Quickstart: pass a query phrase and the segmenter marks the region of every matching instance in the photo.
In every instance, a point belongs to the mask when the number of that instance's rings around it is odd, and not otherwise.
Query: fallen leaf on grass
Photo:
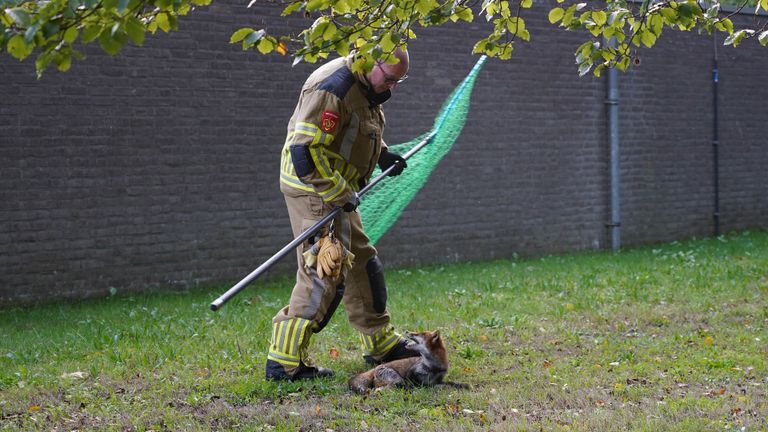
[[[31,413],[40,411],[42,409],[41,407],[37,405],[33,405],[28,408],[28,412]]]
[[[605,404],[606,403],[602,400],[596,400],[595,403],[595,405],[599,407],[603,407]]]
[[[339,357],[339,353],[337,349],[335,347],[331,347],[329,351],[329,355],[332,359],[336,359]]]
[[[318,415],[322,414],[321,413],[321,408],[319,404],[317,404],[315,408],[315,413]]]
[[[211,376],[211,371],[207,368],[203,368],[195,371],[194,374],[196,377],[203,378],[207,378]]]
[[[67,378],[84,379],[88,377],[88,372],[77,371],[75,372],[69,373],[65,373],[60,376],[63,378]]]
[[[713,344],[713,338],[710,336],[706,336],[704,339],[704,344],[710,346],[714,345]]]
[[[542,366],[546,369],[547,368],[553,367],[550,361],[546,360],[545,359]]]
[[[458,404],[448,404],[444,407],[449,414],[456,415],[460,412],[461,408]]]

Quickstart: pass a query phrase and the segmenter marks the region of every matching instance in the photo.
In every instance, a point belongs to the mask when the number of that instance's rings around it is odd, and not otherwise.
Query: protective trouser
[[[386,308],[387,295],[382,266],[376,255],[376,251],[363,231],[360,215],[356,212],[342,212],[332,221],[335,234],[355,256],[353,268],[343,271],[340,281],[333,285],[319,278],[315,269],[305,267],[302,253],[312,246],[313,239],[304,243],[297,251],[298,268],[295,285],[288,305],[279,311],[273,319],[273,331],[268,358],[282,364],[289,376],[300,361],[310,367],[306,353],[312,333],[317,333],[325,327],[342,299],[350,322],[360,333],[365,355],[381,359],[401,338],[389,324],[390,316]],[[318,195],[298,190],[294,192],[285,188],[284,193],[294,236],[298,236],[333,209],[331,205],[324,203]]]

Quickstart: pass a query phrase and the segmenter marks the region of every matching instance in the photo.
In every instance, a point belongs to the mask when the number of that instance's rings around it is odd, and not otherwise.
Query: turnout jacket
[[[389,93],[375,94],[362,73],[352,73],[351,68],[352,56],[334,59],[322,66],[310,75],[303,87],[297,105],[289,122],[281,159],[281,190],[285,193],[293,193],[297,190],[316,193],[327,203],[341,207],[369,180],[381,153],[386,146],[382,139],[385,118],[380,105],[389,97]]]

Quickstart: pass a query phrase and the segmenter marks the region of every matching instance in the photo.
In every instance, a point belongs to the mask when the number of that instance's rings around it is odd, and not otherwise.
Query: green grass
[[[227,287],[176,294],[116,296],[103,300],[0,310],[0,430],[336,430],[385,430],[740,431],[768,431],[768,232],[752,232],[711,239],[687,241],[611,254],[597,253],[392,270],[387,273],[393,322],[399,330],[440,329],[448,342],[452,363],[448,379],[470,384],[473,389],[429,388],[384,391],[365,397],[351,394],[346,387],[347,378],[365,368],[356,337],[342,309],[313,343],[314,359],[338,372],[335,378],[301,383],[267,383],[262,377],[272,315],[287,301],[292,281],[285,279],[254,285],[217,313],[208,310],[208,304]]]

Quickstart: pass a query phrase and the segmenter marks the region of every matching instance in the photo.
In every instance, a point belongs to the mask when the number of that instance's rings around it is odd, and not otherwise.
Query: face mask
[[[374,92],[370,86],[367,93],[367,97],[372,106],[375,105],[380,105],[387,101],[391,96],[391,90],[388,89],[383,92],[379,93]]]

